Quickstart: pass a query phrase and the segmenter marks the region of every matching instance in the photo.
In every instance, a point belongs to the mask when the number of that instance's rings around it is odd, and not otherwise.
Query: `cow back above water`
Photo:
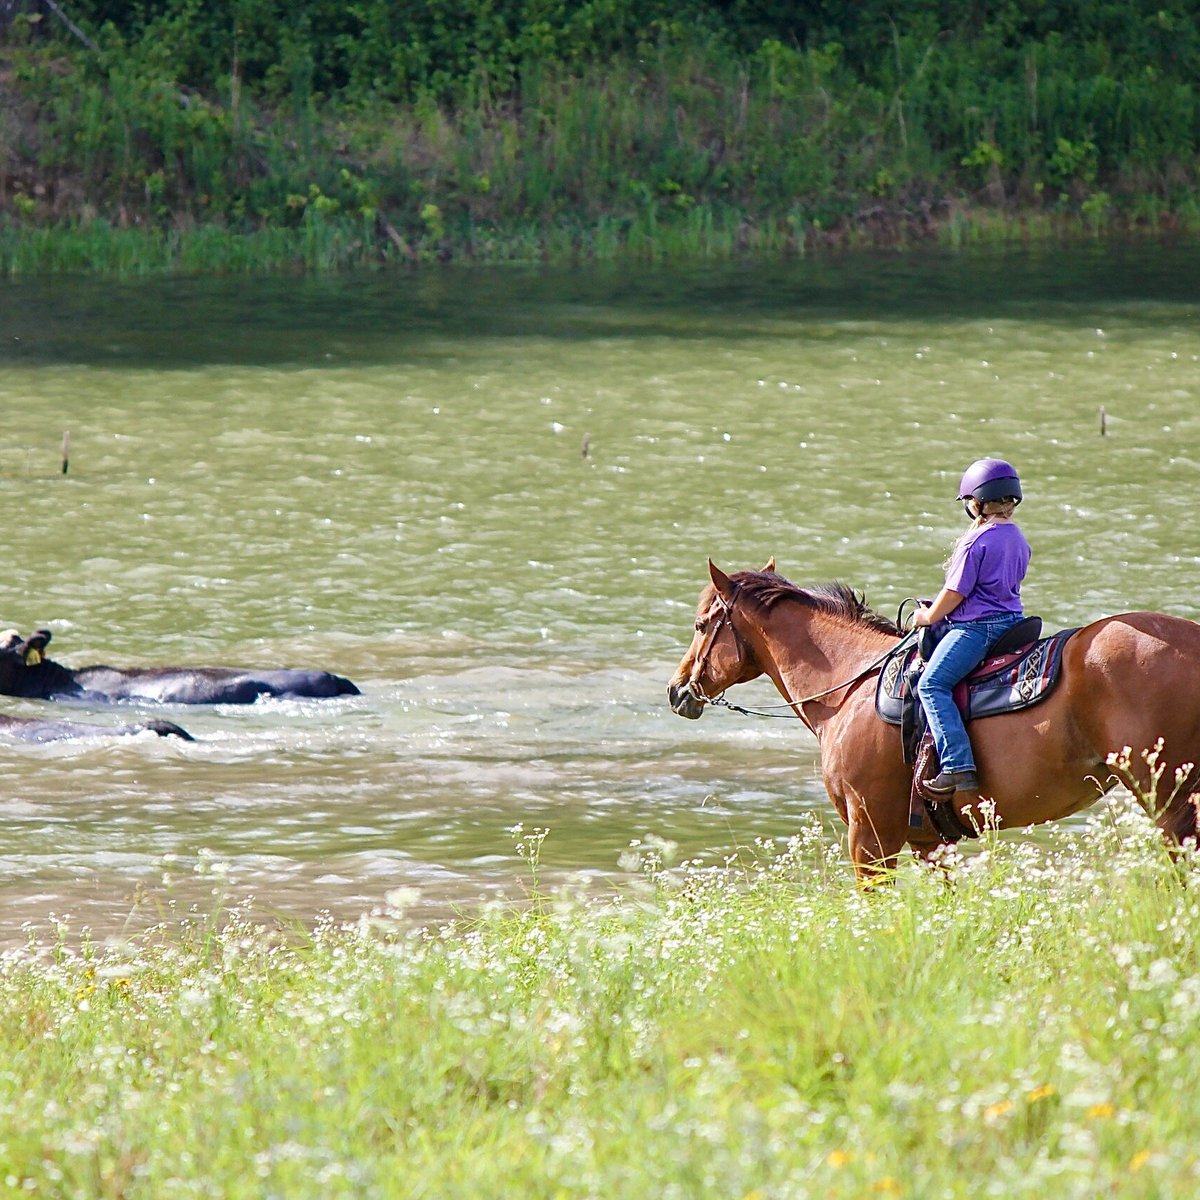
[[[161,737],[174,737],[190,742],[195,740],[188,732],[173,722],[155,719],[131,724],[110,725],[15,716],[4,714],[0,716],[0,739],[23,742],[42,743],[53,741],[108,738],[149,732]]]
[[[320,670],[205,667],[116,668],[104,664],[71,669],[46,657],[45,649],[52,636],[49,630],[38,630],[25,640],[16,630],[0,634],[0,694],[48,700],[132,701],[195,705],[212,704],[250,704],[262,697],[287,699],[322,698],[361,694],[355,684],[341,676]]]

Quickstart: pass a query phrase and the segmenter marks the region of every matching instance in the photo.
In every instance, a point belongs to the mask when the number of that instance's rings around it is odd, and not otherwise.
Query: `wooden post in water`
[[[70,436],[69,430],[63,432],[61,463],[61,472],[64,476],[68,473],[69,465],[69,442]]]
[[[1099,408],[1099,431],[1101,436],[1106,436],[1106,409],[1102,404]]]
[[[581,450],[581,457],[585,459],[589,456],[591,433],[585,433],[582,443]]]

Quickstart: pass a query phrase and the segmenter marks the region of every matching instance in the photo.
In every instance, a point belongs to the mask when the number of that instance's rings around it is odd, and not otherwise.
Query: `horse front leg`
[[[872,886],[887,879],[895,868],[898,857],[906,842],[906,832],[903,826],[898,826],[894,816],[853,790],[846,798],[847,818],[849,829],[849,851],[857,879],[865,887]]]

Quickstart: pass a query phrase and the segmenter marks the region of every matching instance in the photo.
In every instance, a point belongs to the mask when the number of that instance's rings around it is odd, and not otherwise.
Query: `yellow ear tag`
[[[32,648],[27,650],[25,657],[25,665],[30,667],[39,665],[43,662],[43,657],[40,651],[36,648]]]

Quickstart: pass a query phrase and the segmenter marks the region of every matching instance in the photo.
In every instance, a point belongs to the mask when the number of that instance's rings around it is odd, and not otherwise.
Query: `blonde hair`
[[[976,511],[976,515],[966,530],[956,538],[951,548],[950,556],[943,565],[943,569],[948,569],[954,554],[961,546],[979,530],[996,519],[1005,520],[1011,519],[1018,503],[1012,499],[1003,500],[973,501]]]

